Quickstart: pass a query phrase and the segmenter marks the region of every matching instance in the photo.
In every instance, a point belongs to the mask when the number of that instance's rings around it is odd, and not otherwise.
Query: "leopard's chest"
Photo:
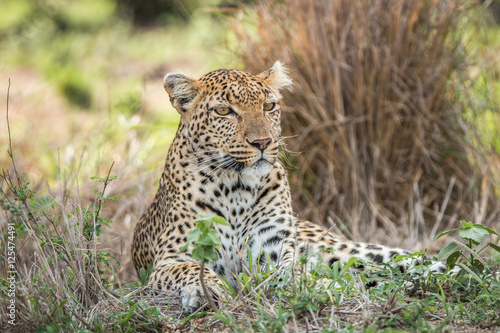
[[[216,263],[210,266],[220,275],[224,275],[230,283],[241,272],[245,272],[251,259],[253,265],[259,264],[263,268],[271,260],[276,266],[280,262],[289,245],[293,230],[292,225],[293,217],[290,205],[288,201],[288,193],[281,184],[267,183],[252,186],[240,180],[231,183],[227,181],[217,182],[204,188],[205,195],[197,196],[196,205],[199,215],[215,215],[222,216],[229,222],[229,226],[218,225],[217,228],[222,247],[218,250],[219,258]]]

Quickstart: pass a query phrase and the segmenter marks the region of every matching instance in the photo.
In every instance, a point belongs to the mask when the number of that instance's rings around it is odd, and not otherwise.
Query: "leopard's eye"
[[[222,106],[215,109],[216,113],[220,115],[227,115],[231,113],[232,111],[232,109],[230,107]]]
[[[275,107],[276,103],[272,102],[273,103],[264,103],[263,106],[264,111],[272,111]]]

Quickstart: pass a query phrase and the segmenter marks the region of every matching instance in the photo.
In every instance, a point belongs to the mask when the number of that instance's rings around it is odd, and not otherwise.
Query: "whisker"
[[[207,175],[211,175],[210,176],[214,175],[217,170],[221,168],[224,164],[234,159],[230,156],[225,156],[221,161],[217,161],[218,163],[216,167],[208,172]],[[199,170],[201,171],[209,167],[213,166],[213,164],[211,164]]]
[[[209,154],[219,152],[223,151],[222,150],[221,148],[217,148],[215,149],[209,150],[195,151],[188,154],[186,156],[201,154]]]
[[[215,153],[219,153],[223,150],[221,149],[215,149],[217,150],[200,151],[196,151],[186,155],[186,157],[190,157],[184,160],[186,161],[190,161],[198,159],[196,158],[209,157],[215,157],[213,156]]]
[[[212,160],[216,160],[222,157],[222,158],[226,155],[218,155],[220,156],[214,155],[203,155],[199,156],[196,156],[185,159],[185,162],[191,162],[196,161],[196,164],[199,165]]]
[[[211,168],[206,174],[200,181],[203,181],[206,177],[211,177],[217,173],[221,169],[226,167],[230,163],[235,159],[228,154],[220,156],[212,156],[199,160],[196,165],[199,172],[205,171],[209,168]]]
[[[199,184],[203,182],[207,179],[211,179],[215,174],[221,170],[224,170],[222,174],[218,176],[221,177],[228,170],[227,168],[234,163],[235,163],[234,158],[228,155],[221,160],[215,168],[209,171],[200,179],[195,184]],[[214,166],[211,164],[203,168],[199,169],[200,172],[206,169],[211,166]]]

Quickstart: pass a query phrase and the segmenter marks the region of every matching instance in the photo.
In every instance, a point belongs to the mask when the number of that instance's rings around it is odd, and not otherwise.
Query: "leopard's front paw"
[[[185,286],[181,287],[181,297],[182,307],[184,311],[190,313],[195,311],[201,307],[208,304],[208,300],[206,299],[200,282],[197,281],[192,283]],[[204,280],[205,284],[208,294],[206,296],[211,298],[218,307],[225,298],[225,292],[213,278],[209,278]]]
[[[200,264],[191,262],[166,262],[168,263],[157,262],[149,280],[149,284],[161,290],[172,290],[180,293],[182,307],[183,311],[191,313],[209,302],[205,297],[200,279]],[[207,290],[208,295],[216,304],[220,304],[225,297],[224,291],[219,284],[222,283],[214,271],[208,267],[204,267],[203,280]]]

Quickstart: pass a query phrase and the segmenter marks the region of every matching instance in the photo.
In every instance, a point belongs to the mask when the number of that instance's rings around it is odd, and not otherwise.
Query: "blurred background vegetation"
[[[349,11],[350,1],[317,2],[298,1],[149,0],[3,0],[0,4],[0,105],[5,105],[10,78],[9,114],[13,153],[19,170],[27,173],[40,194],[48,193],[61,199],[79,194],[83,202],[93,200],[91,176],[104,175],[114,160],[113,174],[119,176],[109,191],[120,199],[107,207],[106,214],[115,221],[105,246],[113,248],[122,263],[123,278],[128,280],[133,272],[128,253],[133,226],[153,197],[169,144],[174,136],[179,118],[162,87],[162,78],[167,72],[180,71],[196,77],[216,68],[236,68],[259,72],[280,58],[289,65],[296,82],[293,93],[286,95],[283,117],[289,149],[300,154],[288,157],[296,207],[301,216],[339,229],[362,240],[382,241],[412,249],[427,246],[434,240],[428,236],[462,219],[482,218],[479,222],[498,228],[498,177],[500,173],[500,140],[498,115],[500,103],[500,29],[494,18],[499,1],[450,1],[457,6],[444,7],[435,1],[412,1],[409,9],[400,9],[401,26],[410,18],[417,28],[401,35],[390,8],[379,1],[359,1],[359,14],[371,8],[380,11],[381,16],[369,16],[374,25],[359,25],[352,11],[328,17],[329,9]],[[7,122],[4,117],[0,124],[1,167],[9,170]],[[405,132],[404,136],[383,136],[389,129],[382,121],[391,107],[405,111],[389,126],[391,133]],[[380,99],[369,91],[385,92],[395,73],[402,79],[399,89]],[[412,104],[436,102],[436,86],[445,97],[443,105],[411,108]],[[371,48],[369,61],[354,57],[361,45]],[[393,61],[386,72],[361,72],[379,66],[385,60]],[[332,30],[337,21],[344,26],[360,26],[352,37],[346,29]],[[334,43],[347,36],[356,40],[343,49]],[[449,70],[429,86],[432,71]],[[416,94],[401,101],[386,96],[412,92]],[[339,118],[339,98],[343,99],[346,112],[343,119]],[[387,86],[373,84],[386,74]],[[371,31],[380,39],[367,41],[367,31]],[[379,101],[385,108],[362,106]],[[420,155],[410,156],[405,149],[417,149]],[[405,126],[420,126],[421,132],[412,139],[415,128]],[[428,147],[422,140],[437,136]],[[391,38],[400,43],[400,48],[392,48]],[[318,151],[327,152],[333,158],[317,155]],[[380,134],[369,136],[371,126]],[[400,53],[388,58],[387,50]],[[426,59],[430,50],[436,51],[431,59]],[[460,202],[458,210],[448,201]],[[419,121],[400,121],[413,116]],[[377,35],[376,28],[389,27]],[[406,81],[406,72],[416,76]],[[368,111],[374,114],[347,114]],[[430,216],[429,225],[421,222]],[[381,155],[393,157],[378,160]],[[378,167],[368,171],[372,163]],[[363,85],[364,78],[372,80]]]
[[[58,149],[62,166],[72,165],[71,160],[83,158],[82,175],[97,173],[95,162],[107,165],[111,159],[132,167],[147,164],[147,169],[155,169],[162,159],[166,148],[175,132],[178,117],[169,106],[168,99],[161,87],[162,77],[169,71],[182,70],[198,76],[212,68],[224,66],[231,63],[223,25],[206,9],[218,5],[216,1],[184,1],[149,1],[143,2],[106,0],[54,1],[7,0],[2,2],[0,14],[0,70],[4,79],[3,88],[6,93],[7,79],[11,77],[11,115],[14,150],[23,157],[21,161],[24,170],[37,181],[50,181],[59,168],[58,155],[53,153]],[[133,147],[122,147],[128,151],[112,154],[106,149],[115,150],[125,144]],[[6,142],[5,123],[2,123],[2,143]],[[6,165],[6,156],[2,156],[2,165]],[[130,159],[130,154],[140,154]],[[153,157],[156,152],[161,156]]]

